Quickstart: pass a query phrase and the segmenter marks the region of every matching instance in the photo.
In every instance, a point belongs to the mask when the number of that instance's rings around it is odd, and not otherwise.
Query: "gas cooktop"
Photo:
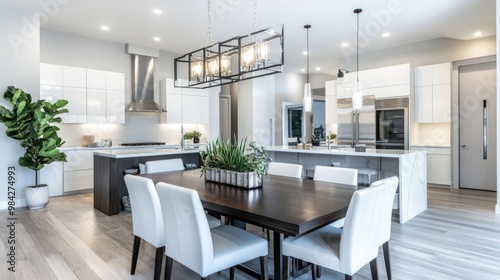
[[[123,143],[120,145],[125,146],[144,146],[161,145],[165,145],[165,143],[163,142],[137,142],[135,143]]]

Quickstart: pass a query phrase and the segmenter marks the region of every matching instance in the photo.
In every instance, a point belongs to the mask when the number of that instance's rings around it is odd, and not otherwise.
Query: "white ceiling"
[[[305,66],[306,30],[302,27],[306,24],[311,24],[310,34],[310,48],[311,74],[316,72],[315,67],[322,67],[321,73],[335,74],[337,70],[332,68],[337,59],[349,52],[340,43],[349,42],[352,48],[356,38],[356,15],[352,12],[356,8],[362,8],[363,12],[360,16],[360,53],[436,38],[445,37],[464,40],[474,39],[473,32],[482,31],[484,37],[495,35],[495,0],[372,0],[368,1],[354,0],[345,1],[335,0],[257,0],[257,30],[284,23],[285,27],[285,71],[300,72]],[[189,52],[208,45],[207,30],[208,23],[207,0],[79,0],[55,0],[47,1],[25,0],[0,0],[0,4],[30,10],[48,15],[42,24],[43,28],[114,42],[139,44],[181,54]],[[253,31],[253,0],[212,0],[212,24],[213,42],[221,41]],[[100,30],[101,25],[108,25],[110,30],[105,32]],[[160,15],[153,14],[153,9],[160,9],[164,12]],[[383,32],[390,32],[390,38],[381,38]],[[47,7],[42,7],[42,3],[53,3]],[[157,42],[152,39],[156,36],[162,40]]]

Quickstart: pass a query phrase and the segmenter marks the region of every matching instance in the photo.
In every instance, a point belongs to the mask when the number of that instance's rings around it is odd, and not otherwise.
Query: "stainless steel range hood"
[[[135,54],[132,54],[132,102],[126,107],[126,111],[131,112],[165,112],[160,105],[157,104],[154,100],[154,58],[152,57]]]

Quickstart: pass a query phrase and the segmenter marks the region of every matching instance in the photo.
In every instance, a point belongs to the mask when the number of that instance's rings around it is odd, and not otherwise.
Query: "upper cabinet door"
[[[106,90],[106,107],[107,123],[125,123],[125,100],[124,91]]]
[[[106,72],[106,89],[108,90],[125,91],[125,75],[124,73],[112,72]]]
[[[103,89],[87,89],[87,123],[106,123],[106,91]]]
[[[64,68],[60,65],[57,65],[41,63],[40,66],[40,83],[41,85],[45,85],[62,86],[63,82],[62,80],[63,78],[62,69]]]
[[[86,96],[86,88],[67,87],[63,87],[63,98],[69,102],[65,108],[67,108],[69,112],[62,115],[62,123],[86,123],[86,113],[87,115],[86,108],[87,110],[86,101],[87,103]]]
[[[444,63],[440,64],[436,64],[432,65],[433,79],[433,85],[448,84],[452,83],[451,82],[451,63]]]
[[[105,71],[97,70],[87,69],[87,81],[86,79],[88,89],[102,89],[102,90],[106,89],[106,73]]]
[[[432,86],[433,82],[433,69],[432,65],[425,65],[427,66],[423,66],[417,67],[415,69],[415,85],[416,87],[425,86]]]
[[[63,80],[63,86],[66,87],[71,87],[86,88],[86,69],[84,68],[72,67],[67,66],[63,66],[63,76],[62,74]]]

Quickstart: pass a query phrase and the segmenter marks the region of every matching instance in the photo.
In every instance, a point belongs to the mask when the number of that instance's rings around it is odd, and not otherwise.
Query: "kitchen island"
[[[177,158],[181,158],[184,164],[191,163],[199,167],[201,161],[199,150],[195,149],[189,150],[162,148],[143,149],[132,149],[110,150],[98,151],[94,152],[94,208],[107,215],[114,215],[119,213],[121,206],[121,200],[122,196],[129,195],[124,180],[124,171],[127,169],[139,169],[139,163],[143,163],[150,161]]]
[[[294,146],[278,146],[266,148],[266,152],[269,158],[277,162],[284,162],[302,164],[304,167],[306,177],[312,177],[316,165],[330,166],[330,165],[353,168],[367,168],[378,171],[381,178],[386,178],[392,176],[397,176],[399,180],[398,194],[395,200],[399,211],[399,222],[404,223],[427,209],[427,160],[425,151],[393,150],[367,149],[366,152],[355,152],[352,148],[342,149],[329,149],[326,147],[314,147],[311,149],[299,149]]]

